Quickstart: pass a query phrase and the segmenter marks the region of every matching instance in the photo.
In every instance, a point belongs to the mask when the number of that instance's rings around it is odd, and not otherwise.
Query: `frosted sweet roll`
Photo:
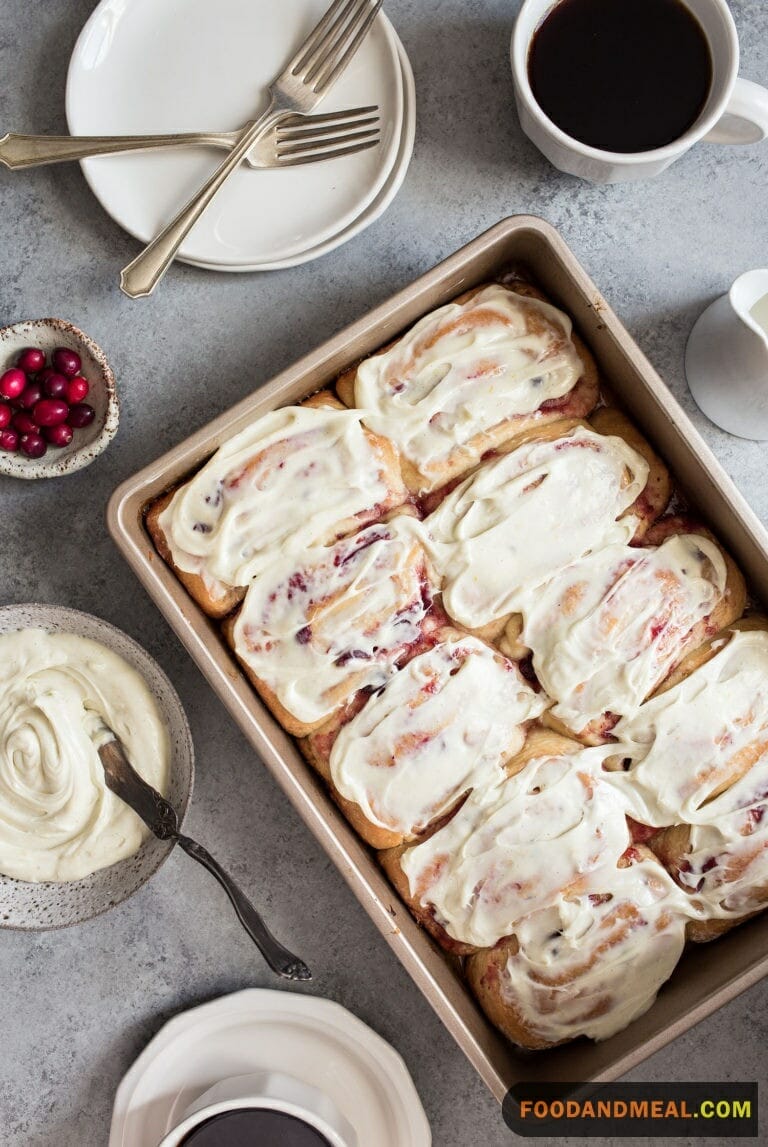
[[[327,774],[335,792],[357,811],[356,828],[380,847],[397,843],[425,829],[436,818],[447,812],[466,791],[500,775],[503,762],[521,749],[527,724],[541,713],[550,700],[533,690],[520,675],[517,665],[474,638],[456,634],[439,642],[434,648],[412,659],[349,721],[330,737],[310,738],[310,750],[319,768]]]
[[[421,545],[413,518],[402,514],[388,523],[375,524],[329,547],[310,548],[302,554],[280,556],[251,582],[240,612],[224,629],[255,687],[290,732],[304,736],[321,724],[358,689],[376,690],[384,685],[402,659],[428,640],[442,616],[432,604],[439,587]]]
[[[147,524],[159,548],[206,611],[218,617],[230,611],[242,598],[250,581],[281,552],[301,553],[308,545],[326,544],[380,517],[405,500],[397,456],[392,446],[364,429],[359,415],[322,396],[303,406],[284,408],[263,416],[224,445],[192,479],[152,509]]]
[[[482,466],[447,495],[440,505],[425,521],[426,541],[438,569],[444,576],[444,605],[452,619],[474,631],[521,609],[526,596],[574,560],[611,545],[628,544],[639,532],[648,512],[639,511],[638,502],[648,483],[650,468],[647,460],[622,437],[601,435],[584,423],[556,423],[552,427]]]
[[[366,426],[395,443],[404,460],[407,484],[418,492],[433,489],[476,464],[486,451],[536,423],[561,417],[584,417],[597,401],[597,374],[589,352],[574,339],[570,320],[529,288],[490,283],[425,316],[389,348],[364,360],[356,369],[341,376],[336,386],[343,400],[361,410]]]
[[[513,932],[523,918],[580,890],[591,871],[607,863],[613,866],[631,842],[623,795],[604,778],[602,767],[606,749],[586,748],[546,731],[532,731],[523,752],[508,764],[506,774],[498,770],[481,778],[456,814],[423,842],[384,857],[384,865],[401,893],[437,939],[454,951],[457,943],[466,951],[492,946]]]
[[[591,743],[606,740],[619,717],[632,714],[686,652],[723,625],[740,614],[744,603],[743,583],[737,573],[732,574],[723,552],[713,540],[700,533],[671,533],[661,544],[642,547],[615,545],[599,550],[567,566],[542,587],[521,596],[520,607],[524,620],[521,640],[533,651],[533,663],[543,687],[556,701],[550,714],[562,727]]]

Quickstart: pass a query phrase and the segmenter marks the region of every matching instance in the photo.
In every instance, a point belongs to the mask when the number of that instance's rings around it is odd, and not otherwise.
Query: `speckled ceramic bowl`
[[[122,902],[146,882],[165,861],[173,845],[150,836],[135,855],[77,881],[28,883],[0,875],[0,927],[31,930],[46,930],[77,924],[104,912]],[[0,607],[0,634],[27,628],[42,628],[49,632],[68,632],[99,642],[122,657],[141,674],[157,702],[168,731],[171,749],[169,798],[183,821],[191,796],[194,777],[194,758],[191,734],[183,708],[171,683],[155,661],[131,638],[99,618],[69,608],[36,604],[24,604]]]
[[[0,373],[13,366],[20,351],[27,346],[39,346],[48,356],[55,347],[64,346],[79,353],[82,361],[82,373],[91,387],[86,401],[95,408],[95,418],[90,426],[76,431],[69,446],[57,449],[51,447],[41,459],[30,459],[19,453],[0,452],[0,473],[23,479],[52,478],[75,472],[90,464],[107,446],[117,432],[119,420],[119,406],[114,376],[104,353],[96,343],[71,323],[54,318],[19,322],[0,329]]]

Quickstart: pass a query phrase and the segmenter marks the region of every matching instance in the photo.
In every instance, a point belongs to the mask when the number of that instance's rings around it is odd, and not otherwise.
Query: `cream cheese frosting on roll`
[[[524,595],[574,560],[598,548],[630,541],[638,525],[636,517],[625,513],[646,486],[648,463],[620,437],[604,436],[580,426],[563,437],[549,441],[531,441],[485,465],[458,486],[425,521],[426,540],[438,568],[445,576],[443,598],[447,611],[458,623],[476,629],[519,608]]]
[[[513,932],[521,918],[553,904],[570,890],[578,891],[588,874],[607,861],[613,864],[631,843],[621,794],[601,778],[605,747],[532,759],[515,775],[476,787],[452,819],[427,840],[407,850],[400,861],[413,895],[432,910],[435,919],[453,939],[481,948],[490,947]]]
[[[435,586],[412,518],[402,515],[388,524],[376,524],[327,548],[314,548],[295,558],[292,554],[278,559],[252,581],[234,628],[236,652],[297,720],[310,723],[320,720],[355,689],[381,687],[394,670],[398,658],[421,638]]]
[[[684,949],[686,920],[694,910],[659,864],[648,858],[624,868],[602,868],[590,878],[589,888],[579,895],[561,897],[553,907],[526,917],[515,931],[519,952],[510,955],[501,971],[500,992],[538,1038],[552,1044],[583,1035],[602,1041],[627,1026],[651,1006],[661,985],[670,977]]]
[[[705,915],[709,918],[737,918],[762,909],[768,904],[768,803],[766,796],[768,778],[765,768],[762,772],[761,796],[728,813],[721,808],[709,824],[697,824],[691,827],[689,843],[685,856],[677,870],[677,877],[682,886],[705,905]]]
[[[577,731],[606,712],[630,716],[678,659],[684,639],[694,625],[707,617],[722,598],[726,583],[726,568],[721,552],[711,540],[697,534],[669,536],[660,547],[609,546],[571,564],[544,586],[524,594],[520,604],[524,618],[523,639],[532,650],[534,667],[544,688],[557,701],[551,712]]]
[[[503,760],[519,751],[524,739],[523,724],[543,711],[550,700],[534,692],[520,675],[517,666],[472,637],[447,641],[412,659],[340,731],[331,751],[330,768],[335,786],[343,796],[359,805],[371,823],[408,834],[418,831],[450,807],[469,788],[496,774]]]
[[[130,762],[152,786],[164,793],[167,788],[170,753],[169,739],[156,703],[142,677],[118,655],[94,641],[70,634],[25,630],[0,636],[0,873],[25,881],[74,881],[134,854],[149,833],[136,814],[106,787],[98,746],[111,738],[105,725],[121,739]]]
[[[621,753],[630,759],[629,770],[611,776],[633,796],[643,822],[659,826],[677,823],[713,823],[734,798],[757,783],[768,791],[768,631],[733,631],[720,651],[678,684],[644,703],[632,718],[622,720],[613,731],[621,742]],[[748,774],[734,791],[730,786],[744,774]],[[727,792],[715,795],[726,785]]]
[[[574,387],[584,368],[572,341],[570,319],[550,304],[519,295],[499,284],[491,284],[464,303],[450,303],[425,316],[390,349],[365,360],[358,368],[355,385],[355,404],[365,411],[365,424],[394,441],[403,454],[425,474],[440,473],[441,465],[459,448],[471,454],[470,441],[509,419],[534,413],[544,402],[561,397]]]
[[[398,475],[391,475],[382,453],[362,426],[358,411],[305,407],[288,407],[269,413],[223,444],[206,465],[176,493],[159,520],[177,568],[203,577],[208,586],[244,586],[281,552],[300,553],[310,545],[333,542],[340,533],[339,523],[363,516],[362,524],[403,501],[406,493]]]
[[[705,905],[707,918],[737,917],[759,909],[768,902],[768,633],[764,630],[733,630],[716,655],[670,689],[643,705],[634,719],[617,725],[622,750],[630,760],[629,771],[609,775],[637,804],[637,816],[654,825],[689,825],[685,855],[674,858],[674,868],[679,883]]]

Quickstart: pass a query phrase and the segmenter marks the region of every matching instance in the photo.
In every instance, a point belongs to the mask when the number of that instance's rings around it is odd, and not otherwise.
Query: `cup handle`
[[[761,141],[768,136],[768,89],[754,82],[738,77],[724,114],[711,131],[703,137],[704,141],[723,144],[747,144]]]

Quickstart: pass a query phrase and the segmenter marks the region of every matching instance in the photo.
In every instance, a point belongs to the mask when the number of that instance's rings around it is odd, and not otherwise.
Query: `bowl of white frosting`
[[[130,808],[106,787],[98,749],[106,726],[119,737],[134,768],[172,803],[183,820],[191,796],[194,774],[193,745],[187,720],[175,690],[155,661],[131,638],[98,618],[64,607],[29,604],[0,607],[0,927],[46,930],[82,922],[122,902],[149,879],[169,855],[173,843],[158,841]]]

